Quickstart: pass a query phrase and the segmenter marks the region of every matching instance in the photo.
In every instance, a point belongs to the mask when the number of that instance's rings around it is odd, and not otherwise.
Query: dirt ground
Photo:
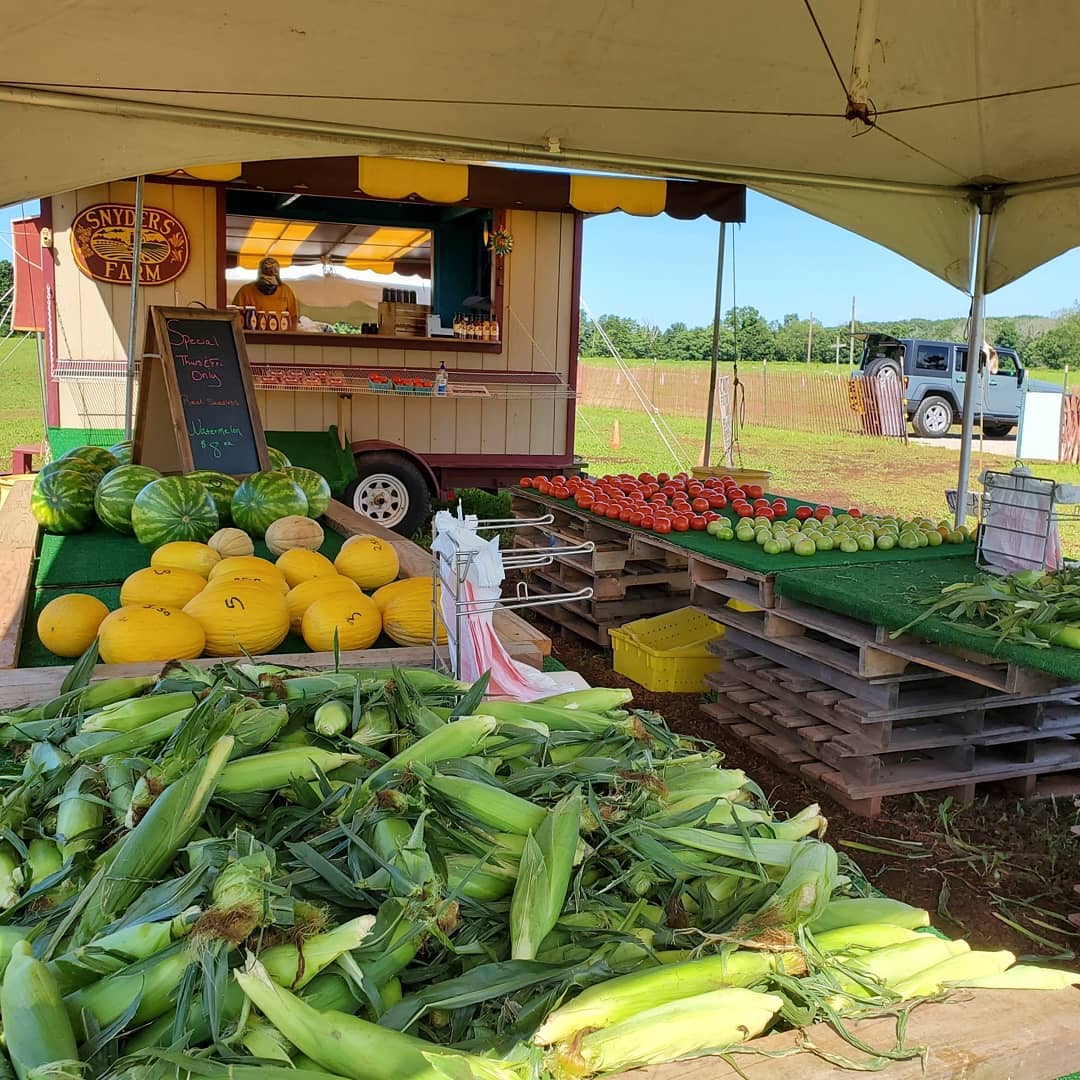
[[[855,816],[812,787],[749,750],[725,728],[712,724],[699,708],[703,695],[652,693],[636,686],[635,704],[662,714],[676,732],[713,742],[725,755],[727,764],[745,769],[780,810],[792,814],[811,802],[819,802],[829,821],[828,839],[859,866],[867,879],[885,894],[930,910],[935,926],[951,936],[966,938],[973,947],[1007,948],[1018,956],[1074,961],[1080,930],[1065,917],[1080,906],[1072,886],[1080,882],[1080,842],[1070,830],[1080,820],[1077,801],[1071,797],[1022,802],[989,788],[971,807],[959,808],[931,795],[886,799],[882,815],[874,820]],[[625,686],[629,680],[610,669],[610,658],[594,646],[546,624],[544,629],[553,635],[553,656],[596,686]]]

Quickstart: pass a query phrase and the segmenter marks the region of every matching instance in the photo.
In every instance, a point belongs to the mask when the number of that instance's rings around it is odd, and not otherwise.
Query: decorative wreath
[[[505,257],[511,253],[513,245],[513,238],[510,232],[505,229],[497,229],[491,233],[489,241],[489,247],[495,255]]]

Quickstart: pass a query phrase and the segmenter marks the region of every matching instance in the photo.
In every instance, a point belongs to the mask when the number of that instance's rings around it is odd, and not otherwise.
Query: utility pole
[[[840,360],[841,339],[838,333],[835,340],[835,362],[838,367]]]
[[[849,350],[849,367],[853,366],[854,360],[855,335],[856,315],[856,299],[853,295],[852,302],[850,327]]]
[[[811,310],[809,318],[808,335],[806,358],[806,363],[810,363],[811,359],[812,349],[813,325],[813,313]]]

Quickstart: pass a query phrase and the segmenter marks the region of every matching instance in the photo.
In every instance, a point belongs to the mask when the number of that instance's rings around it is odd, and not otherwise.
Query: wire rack
[[[451,674],[457,679],[461,670],[461,644],[469,617],[498,610],[517,610],[591,599],[593,594],[592,586],[557,594],[532,594],[526,581],[519,582],[510,596],[483,600],[472,600],[463,596],[462,592],[476,556],[476,552],[455,550],[449,556],[433,550],[433,587],[432,591],[433,619],[433,664],[439,668],[441,655],[435,630],[441,625],[445,626],[439,588],[448,588],[453,625],[453,648],[447,650]],[[596,549],[593,540],[578,544],[554,547],[520,548],[502,554],[503,567],[506,571],[550,566],[558,556],[592,553]],[[513,518],[476,520],[476,532],[502,532],[522,528],[537,528],[554,524],[554,515],[549,514],[529,519]],[[432,531],[433,542],[439,536],[433,522]]]
[[[1071,485],[1062,485],[1051,479],[1008,472],[988,471],[982,475],[983,492],[980,501],[980,523],[976,556],[979,567],[994,568],[999,561],[1024,564],[1027,568],[1038,569],[1045,567],[1053,553],[1059,522],[1080,522],[1079,492]]]

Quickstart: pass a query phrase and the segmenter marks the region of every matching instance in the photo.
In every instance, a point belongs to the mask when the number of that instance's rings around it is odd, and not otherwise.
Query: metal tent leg
[[[702,465],[708,467],[711,462],[711,451],[717,380],[719,333],[722,301],[723,268],[726,234],[726,222],[721,222],[719,228],[717,268],[711,355],[711,362]]]

